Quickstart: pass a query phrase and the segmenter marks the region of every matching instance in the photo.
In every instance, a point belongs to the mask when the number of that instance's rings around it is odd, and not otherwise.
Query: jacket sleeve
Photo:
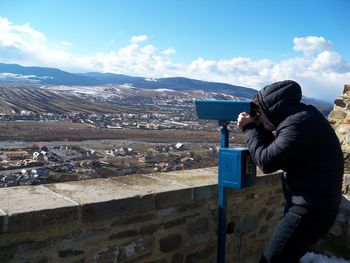
[[[281,128],[275,138],[271,138],[272,132],[270,135],[266,133],[266,130],[258,126],[254,123],[248,123],[243,130],[245,139],[247,143],[247,146],[257,166],[265,173],[271,173],[280,169],[285,170],[293,163],[298,155],[302,153],[302,147],[303,141],[301,137],[300,130],[296,124],[290,124]]]

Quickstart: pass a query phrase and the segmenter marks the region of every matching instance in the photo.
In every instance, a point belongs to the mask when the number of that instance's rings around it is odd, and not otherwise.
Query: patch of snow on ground
[[[156,89],[153,91],[160,92],[166,92],[164,91],[172,92],[176,92],[174,90],[168,89],[162,88],[164,89]]]
[[[311,252],[306,254],[300,259],[300,263],[350,263],[350,261],[348,260],[343,259],[339,258],[333,256],[329,257],[325,255],[320,254],[316,254]]]

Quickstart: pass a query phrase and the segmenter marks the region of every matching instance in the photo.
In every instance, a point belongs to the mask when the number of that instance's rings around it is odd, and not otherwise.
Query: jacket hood
[[[291,80],[285,80],[268,85],[258,92],[257,98],[259,103],[260,107],[270,122],[276,127],[287,117],[290,115],[295,107],[299,105],[302,97],[302,93],[300,85],[296,82]]]

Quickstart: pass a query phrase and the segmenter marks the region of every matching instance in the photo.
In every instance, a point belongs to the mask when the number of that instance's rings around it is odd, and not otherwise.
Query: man
[[[237,120],[237,126],[243,131],[247,146],[255,162],[264,173],[270,173],[279,170],[284,170],[281,178],[283,191],[286,203],[284,216],[275,228],[264,250],[260,262],[269,263],[276,262],[280,263],[297,262],[313,244],[325,235],[333,224],[337,215],[342,194],[341,189],[344,166],[343,155],[337,136],[325,117],[313,106],[301,103],[302,93],[299,84],[290,80],[270,84],[261,90],[254,99],[257,113],[254,117],[245,112],[241,113]]]

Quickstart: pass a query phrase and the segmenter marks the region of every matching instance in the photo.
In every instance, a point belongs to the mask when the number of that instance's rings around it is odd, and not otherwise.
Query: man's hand
[[[242,130],[244,126],[248,124],[248,123],[255,122],[255,118],[250,116],[249,113],[245,112],[241,112],[238,117],[237,120],[237,127]]]

